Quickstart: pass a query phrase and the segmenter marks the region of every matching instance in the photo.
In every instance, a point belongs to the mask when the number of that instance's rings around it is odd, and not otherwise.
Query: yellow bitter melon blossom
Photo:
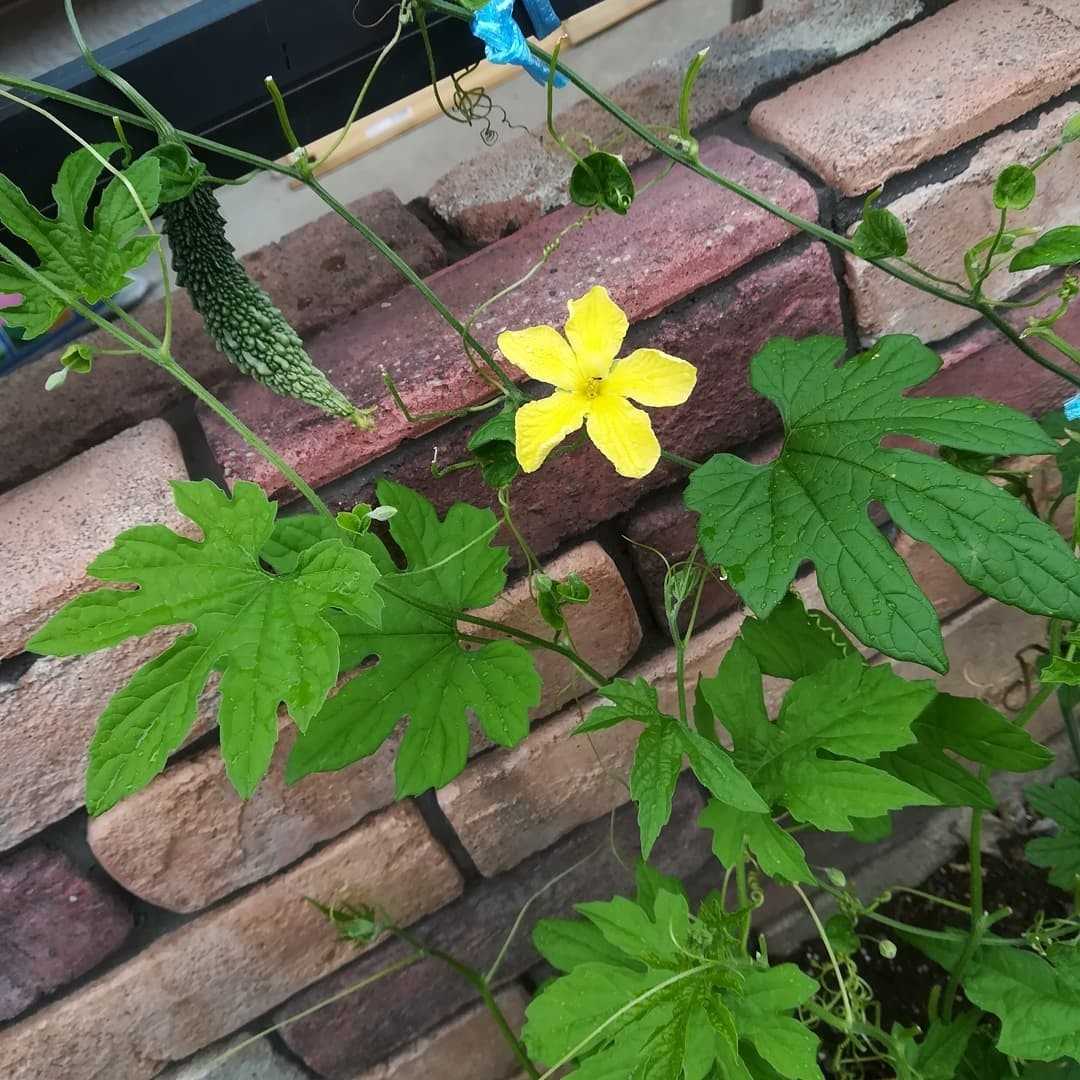
[[[564,438],[585,424],[588,436],[621,476],[637,478],[647,475],[657,464],[661,451],[647,414],[630,403],[630,399],[652,408],[684,404],[695,386],[698,372],[692,364],[655,349],[639,349],[622,359],[616,359],[628,328],[628,319],[603,286],[595,286],[582,297],[568,302],[569,316],[565,324],[565,338],[551,326],[544,325],[500,333],[497,346],[507,359],[533,378],[557,387],[550,397],[524,404],[515,417],[515,442],[517,459],[525,473],[536,471],[550,453]]]

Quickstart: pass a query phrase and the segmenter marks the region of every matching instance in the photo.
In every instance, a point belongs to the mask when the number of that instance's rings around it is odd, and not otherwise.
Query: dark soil
[[[881,1007],[881,1026],[889,1030],[895,1021],[905,1026],[925,1026],[928,995],[936,984],[944,987],[948,975],[915,949],[901,942],[884,926],[865,919],[858,927],[864,941],[857,958],[860,974],[870,984]],[[1031,926],[1041,911],[1048,917],[1064,917],[1071,913],[1071,896],[1049,884],[1046,871],[1031,866],[1024,857],[1025,837],[1006,836],[1000,841],[1000,855],[983,854],[985,910],[1009,906],[1013,913],[994,926],[993,932],[1001,936],[1018,936]],[[899,893],[878,911],[883,915],[927,929],[967,928],[964,914],[906,893]],[[969,904],[970,869],[966,849],[960,849],[955,860],[949,861],[919,886],[920,890],[963,904]],[[815,939],[791,959],[806,970],[821,964],[826,958],[820,942]],[[877,938],[887,938],[897,944],[897,954],[892,960],[882,957],[876,945]],[[864,1080],[888,1080],[895,1075],[892,1070],[867,1067]]]

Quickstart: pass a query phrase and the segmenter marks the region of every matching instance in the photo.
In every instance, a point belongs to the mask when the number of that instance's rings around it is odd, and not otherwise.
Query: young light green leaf
[[[796,820],[834,831],[851,831],[854,819],[875,817],[906,805],[933,805],[936,798],[874,766],[880,755],[914,742],[911,726],[937,691],[928,681],[908,682],[898,677],[887,666],[867,667],[857,654],[833,662],[795,683],[784,699],[777,722],[771,724],[764,709],[760,668],[746,645],[738,638],[729,650],[715,679],[701,681],[703,696],[732,736],[735,762],[770,807],[785,806]]]
[[[777,825],[768,813],[755,814],[737,810],[711,799],[697,821],[699,827],[713,832],[712,850],[725,869],[734,866],[746,848],[750,851],[763,872],[774,878],[790,882],[813,884],[816,880],[807,863],[802,849],[797,840]]]
[[[574,731],[579,734],[603,729],[624,721],[634,721],[646,725],[636,749],[630,777],[631,797],[637,805],[643,858],[647,858],[660,832],[670,817],[673,794],[685,754],[693,772],[705,787],[721,802],[751,812],[764,812],[767,807],[726,751],[709,738],[686,726],[660,709],[656,689],[640,677],[632,683],[618,678],[600,692],[613,703],[596,707]]]
[[[1056,836],[1035,838],[1026,845],[1025,852],[1032,865],[1050,869],[1049,881],[1053,884],[1070,892],[1074,891],[1080,878],[1080,782],[1071,778],[1062,778],[1049,785],[1032,785],[1025,793],[1029,805],[1038,813],[1055,821],[1060,828]]]
[[[32,246],[39,260],[38,272],[56,286],[92,305],[112,296],[127,284],[127,273],[143,264],[156,244],[155,237],[135,235],[145,223],[124,181],[114,176],[106,186],[88,228],[86,218],[89,201],[103,167],[88,148],[71,153],[62,164],[52,193],[57,204],[56,217],[46,217],[33,207],[13,181],[0,174],[0,224]],[[65,302],[13,265],[0,261],[0,291],[22,294],[22,303],[5,309],[4,320],[31,339],[49,331],[66,308]],[[153,213],[158,203],[160,180],[159,163],[154,157],[143,156],[121,173],[135,190],[148,213]],[[95,145],[95,151],[107,160],[120,148],[117,143]]]
[[[1057,445],[1029,418],[1002,406],[969,398],[902,397],[902,392],[925,381],[940,368],[940,359],[913,337],[891,336],[838,368],[845,347],[838,338],[774,339],[753,359],[752,385],[780,406],[787,434],[779,458],[762,467],[722,453],[692,472],[684,501],[701,515],[699,537],[708,560],[727,569],[729,581],[759,618],[766,618],[784,597],[800,563],[812,559],[828,609],[864,642],[893,656],[944,671],[947,665],[936,614],[899,557],[869,519],[866,505],[878,499],[906,533],[933,546],[967,581],[989,595],[1030,612],[1080,620],[1080,577],[1073,554],[1053,529],[1030,514],[1018,501],[986,480],[912,450],[881,448],[882,437],[894,433],[984,453],[1054,453]]]
[[[454,622],[415,605],[434,604],[451,611],[462,611],[490,604],[504,586],[507,549],[489,545],[498,523],[492,512],[456,503],[441,521],[431,503],[411,490],[384,480],[378,484],[379,502],[398,508],[387,527],[407,560],[407,570],[398,571],[381,541],[370,533],[354,536],[354,543],[371,553],[384,575],[382,591],[386,601],[385,632],[372,632],[361,624],[338,625],[343,639],[342,668],[349,671],[375,655],[380,661],[356,675],[327,704],[314,724],[297,739],[286,769],[290,783],[312,773],[340,769],[376,751],[406,715],[409,722],[395,761],[398,798],[444,785],[465,767],[469,741],[468,710],[475,714],[488,738],[500,745],[513,746],[528,733],[528,711],[540,701],[540,683],[530,653],[512,641],[496,640],[477,648],[463,649]]]
[[[651,908],[616,896],[612,901],[579,905],[579,909],[604,938],[600,947],[594,937],[573,938],[563,930],[553,953],[566,974],[545,986],[529,1006],[523,1037],[532,1060],[549,1066],[574,1058],[573,1080],[703,1080],[719,1075],[753,1079],[764,1074],[743,1064],[762,1056],[783,1080],[822,1080],[816,1067],[817,1039],[789,1014],[812,997],[818,985],[790,965],[765,970],[746,961],[731,925],[733,916],[725,915],[714,897],[703,902],[696,917],[691,915],[683,893],[667,888],[649,888]],[[617,959],[602,956],[601,949],[617,949]],[[766,1047],[766,1031],[775,1035]]]
[[[1044,233],[1031,245],[1020,250],[1013,258],[1009,266],[1010,271],[1014,272],[1047,266],[1066,266],[1080,262],[1080,226],[1070,225],[1051,229]]]
[[[91,813],[99,814],[153,779],[195,720],[197,697],[213,670],[221,671],[219,722],[222,752],[230,779],[243,797],[251,794],[268,765],[278,734],[277,710],[282,702],[301,730],[318,714],[338,674],[339,638],[323,610],[334,607],[369,625],[379,625],[382,602],[374,587],[380,575],[369,555],[328,539],[304,551],[291,574],[275,576],[260,568],[259,553],[273,530],[276,507],[256,485],[239,481],[231,498],[208,480],[172,484],[177,508],[202,530],[203,540],[190,540],[161,525],[139,526],[121,533],[112,547],[92,562],[87,573],[103,581],[137,585],[137,590],[101,588],[76,598],[55,615],[27,644],[31,651],[62,656],[94,651],[161,627],[189,624],[195,628],[145,667],[107,705],[91,745],[86,800]]]
[[[995,207],[1002,210],[1022,210],[1027,208],[1034,199],[1036,192],[1036,176],[1033,170],[1022,164],[1008,165],[999,175],[994,186],[993,199]]]
[[[1080,113],[1076,113],[1064,125],[1061,142],[1066,144],[1080,140]]]
[[[794,680],[810,675],[828,663],[849,655],[854,651],[835,622],[825,613],[807,610],[799,594],[789,591],[766,619],[747,618],[741,626],[740,636],[754,655],[763,674]]]
[[[922,1043],[918,1046],[914,1062],[921,1080],[955,1080],[958,1068],[966,1054],[970,1042],[982,1018],[978,1010],[968,1010],[950,1022],[940,1018],[932,1020]]]
[[[751,1042],[762,1058],[783,1077],[789,1080],[821,1080],[822,1074],[817,1062],[818,1039],[804,1024],[787,1014],[809,1001],[817,990],[817,983],[792,964],[784,964],[765,970],[753,970],[746,975],[743,994],[731,1001],[732,1015],[741,1037]]]

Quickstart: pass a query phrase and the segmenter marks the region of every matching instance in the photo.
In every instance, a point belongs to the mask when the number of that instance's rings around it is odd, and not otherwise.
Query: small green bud
[[[828,867],[825,872],[830,882],[837,888],[844,888],[847,884],[847,880],[846,876],[840,869],[833,867]]]
[[[887,960],[891,960],[895,958],[897,954],[897,947],[893,941],[883,938],[878,941],[878,949],[881,956]]]

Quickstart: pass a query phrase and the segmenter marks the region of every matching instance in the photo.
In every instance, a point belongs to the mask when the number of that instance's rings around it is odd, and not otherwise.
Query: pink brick
[[[1019,0],[957,0],[934,15],[757,106],[750,117],[754,132],[783,146],[845,195],[859,195],[871,190],[890,177],[913,168],[1013,120],[1073,86],[1080,78],[1080,16],[1071,0],[1057,0],[1056,6]]]
[[[500,330],[542,323],[563,324],[567,301],[604,282],[633,322],[648,318],[782,243],[794,231],[783,222],[684,170],[676,172],[641,194],[627,218],[609,214],[568,235],[541,275],[506,302],[489,310],[475,325],[478,336],[492,346]],[[250,381],[229,389],[225,400],[314,485],[325,484],[393,450],[403,439],[421,434],[425,427],[408,425],[386,394],[379,372],[383,364],[395,378],[413,412],[430,412],[490,398],[491,388],[471,370],[458,337],[414,290],[409,290],[312,341],[312,358],[358,403],[377,404],[375,431],[362,433],[347,424],[316,415],[309,407],[279,399]],[[579,208],[566,208],[430,278],[430,285],[460,317],[521,276],[538,260],[545,244],[580,215]],[[703,142],[702,160],[807,217],[817,215],[816,197],[809,186],[788,169],[719,137]],[[230,480],[250,478],[276,494],[284,481],[210,414],[200,413],[209,441]],[[655,163],[638,171],[641,185],[658,174]]]
[[[839,331],[841,322],[836,284],[827,252],[816,244],[790,255],[779,254],[764,266],[733,281],[706,290],[631,331],[624,349],[646,346],[657,347],[698,365],[698,387],[684,407],[655,410],[652,423],[663,447],[696,460],[703,460],[716,451],[733,449],[778,426],[778,416],[772,405],[749,388],[747,373],[750,359],[777,332],[796,336]],[[640,482],[621,478],[591,445],[575,453],[550,460],[538,473],[515,480],[512,497],[515,523],[537,552],[543,555],[590,528],[634,507],[644,493],[671,483],[686,474],[665,462]],[[456,500],[499,507],[475,471],[459,471],[436,481],[429,470],[435,445],[443,462],[465,458],[469,427],[458,427],[448,434],[440,432],[406,445],[396,459],[380,463],[380,473],[420,490],[444,509]],[[342,505],[371,497],[372,478],[363,471],[333,486],[333,499]]]
[[[113,892],[82,875],[64,855],[35,844],[0,859],[0,1022],[17,1016],[39,997],[86,973],[121,946],[133,926],[131,912]]]
[[[140,666],[164,650],[177,634],[170,628],[142,638],[131,639],[110,650],[79,657],[38,659],[12,683],[0,681],[0,760],[6,764],[0,772],[0,850],[5,850],[82,807],[89,746],[99,717],[113,693],[120,689]],[[201,699],[198,717],[187,741],[198,737],[216,724],[217,700],[211,689]]]
[[[401,926],[449,902],[461,891],[461,877],[431,836],[413,806],[405,802],[362,825],[271,882],[205,914],[161,938],[126,963],[29,1018],[0,1032],[0,1075],[7,1080],[57,1080],[58,1076],[92,1080],[148,1080],[167,1066],[231,1032],[358,955],[355,943],[341,941],[305,897],[373,904]]]
[[[0,601],[0,659],[21,652],[27,639],[67,600],[99,584],[85,577],[85,568],[122,530],[141,523],[161,523],[175,527],[184,520],[173,506],[169,480],[188,478],[177,436],[163,420],[153,420],[128,430],[34,481],[0,497],[0,557],[7,579]]]
[[[641,728],[635,724],[624,724],[586,736],[572,736],[572,731],[600,701],[594,696],[570,708],[529,735],[518,747],[495,751],[479,758],[460,776],[438,792],[438,802],[479,870],[489,878],[508,869],[528,856],[547,847],[573,829],[624,803],[630,796],[626,783]]]

